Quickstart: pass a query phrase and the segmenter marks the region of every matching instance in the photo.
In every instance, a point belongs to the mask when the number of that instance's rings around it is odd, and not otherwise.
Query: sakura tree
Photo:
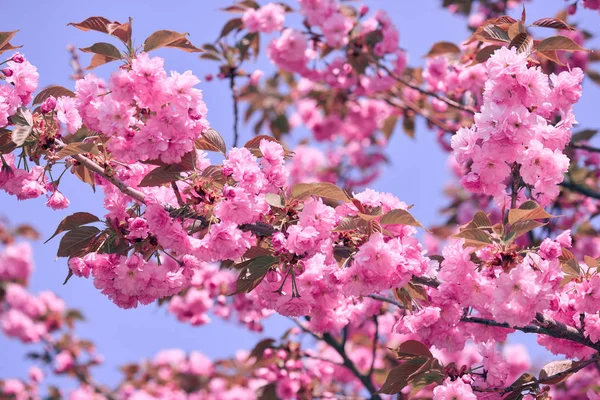
[[[103,198],[104,215],[78,211],[63,219],[47,242],[65,262],[65,274],[55,280],[88,279],[116,307],[130,310],[156,303],[189,327],[209,324],[212,317],[231,320],[251,331],[262,331],[264,319],[277,313],[294,325],[280,337],[265,339],[231,359],[212,360],[198,351],[164,350],[147,360],[122,366],[122,382],[114,388],[97,380],[93,368],[103,362],[100,349],[76,333],[83,315],[51,292],[33,293],[27,288],[34,268],[29,241],[41,239],[33,226],[3,223],[0,228],[0,327],[6,336],[31,346],[29,379],[0,378],[0,399],[437,399],[600,399],[600,247],[596,218],[600,213],[600,150],[592,145],[595,129],[578,129],[573,107],[582,95],[582,87],[600,81],[592,63],[600,60],[588,44],[592,35],[567,21],[583,8],[600,10],[600,1],[570,1],[559,15],[530,21],[521,1],[442,1],[449,11],[466,15],[472,34],[461,43],[435,42],[423,60],[410,67],[399,33],[387,12],[340,0],[303,0],[262,4],[246,0],[224,6],[231,17],[219,32],[202,38],[207,44],[192,43],[185,33],[160,29],[136,45],[132,19],[123,24],[97,15],[71,24],[75,30],[103,32],[107,40],[79,50],[92,55],[90,65],[81,69],[78,51],[71,47],[74,86],[38,88],[39,73],[19,48],[17,31],[0,32],[0,160],[0,190],[23,201],[45,196],[49,213],[79,201],[60,192],[63,181],[72,180]],[[416,139],[434,132],[456,178],[446,189],[445,222],[425,227],[410,212],[411,207],[393,194],[370,190],[386,163],[390,137],[400,131]],[[216,62],[217,72],[204,80],[226,80],[232,95],[231,132],[218,132],[210,126],[210,107],[203,99],[199,78],[191,70],[197,61]],[[506,343],[517,332],[535,337],[539,345],[564,360],[533,366],[525,346]],[[165,71],[163,59],[152,54],[161,47],[190,52],[190,71]],[[43,382],[47,374],[72,378],[78,387],[69,391]],[[274,68],[266,73],[255,68],[255,60],[265,53]],[[99,77],[89,70],[105,64],[115,66],[109,77]],[[252,129],[255,137],[242,144],[240,129]],[[416,129],[417,121],[425,121],[430,132]]]

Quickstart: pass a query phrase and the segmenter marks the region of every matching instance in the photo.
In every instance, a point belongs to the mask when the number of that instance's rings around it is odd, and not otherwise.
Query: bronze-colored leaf
[[[441,41],[434,44],[429,51],[424,57],[433,57],[444,54],[460,54],[460,48],[453,43],[445,41]]]
[[[516,48],[517,54],[524,53],[528,55],[530,54],[533,47],[533,40],[531,36],[525,32],[517,34],[511,41],[508,48]]]
[[[86,70],[90,70],[102,65],[118,60],[119,59],[99,54],[94,54],[94,55],[91,60],[89,65],[84,69]]]
[[[512,24],[511,24],[508,30],[508,35],[511,41],[519,34],[522,33],[526,33],[525,27],[521,21],[518,21]]]
[[[393,114],[384,120],[381,129],[382,132],[388,140],[391,138],[393,132],[398,120],[398,116],[399,115]]]
[[[486,246],[492,243],[492,238],[489,233],[483,230],[479,229],[465,229],[453,236],[459,238],[465,238],[465,246],[472,247],[476,248]]]
[[[351,201],[351,197],[342,189],[332,183],[322,182],[315,183],[299,183],[292,186],[291,191],[292,196],[296,198],[302,198],[312,196],[320,197],[343,202],[347,202]]]
[[[243,27],[243,22],[241,18],[235,18],[230,20],[229,20],[224,26],[219,37],[219,39],[226,36],[234,30],[239,30]]]
[[[542,18],[533,22],[531,26],[544,27],[551,28],[561,30],[568,30],[573,31],[576,29],[571,26],[565,22],[560,19],[556,18]]]
[[[11,134],[11,140],[18,146],[23,145],[31,133],[33,129],[33,117],[30,111],[24,107],[20,107],[15,115],[10,117],[11,121],[15,124]]]
[[[356,217],[348,216],[346,216],[341,219],[337,227],[333,229],[333,232],[339,232],[352,231],[357,229],[359,225],[360,221],[360,219]]]
[[[561,361],[554,361],[547,364],[542,368],[539,374],[539,379],[543,381],[546,384],[556,384],[561,382],[565,380],[575,372],[564,373],[566,371],[579,365],[582,361],[566,360]]]
[[[48,97],[52,96],[56,98],[63,97],[75,97],[75,93],[72,91],[62,86],[56,85],[51,85],[42,90],[41,92],[36,95],[33,101],[33,105],[40,104],[44,102]]]
[[[180,33],[168,30],[159,30],[150,35],[144,42],[144,51],[146,52],[165,47],[177,48],[189,52],[202,52],[202,50],[194,46],[187,38],[187,33]]]
[[[177,163],[172,165],[166,165],[160,166],[154,169],[147,174],[138,185],[140,187],[150,187],[159,186],[176,181],[181,179],[181,173],[186,171],[187,169]]]
[[[210,151],[214,151],[219,152],[225,155],[227,150],[225,142],[221,135],[214,129],[210,128],[205,132],[203,133],[202,137],[195,141],[195,147],[200,150]]]
[[[271,255],[266,255],[264,256],[258,257],[252,260],[242,268],[236,282],[236,290],[228,295],[232,295],[251,292],[262,280],[272,266],[278,262],[278,258]]]
[[[1,49],[10,42],[10,41],[15,35],[20,30],[16,30],[14,31],[4,32],[0,32],[0,49]]]
[[[74,173],[79,179],[85,183],[89,184],[92,188],[95,193],[95,180],[94,173],[87,168],[83,165],[78,165],[74,167]]]
[[[122,56],[118,48],[111,44],[103,42],[100,42],[86,48],[80,48],[80,50],[86,53],[90,53],[97,54],[104,56],[108,58],[112,58],[116,60],[121,58]]]
[[[564,66],[565,64],[558,56],[556,50],[551,50],[541,51],[537,50],[536,53],[539,56],[537,57],[541,56],[548,59],[553,62],[559,65]]]
[[[46,243],[59,234],[77,227],[91,223],[101,221],[98,217],[90,213],[84,212],[77,212],[64,218],[59,224],[56,230],[52,236],[43,243]]]
[[[81,22],[77,23],[72,23],[66,24],[72,26],[83,31],[87,31],[91,30],[100,32],[104,33],[108,33],[108,25],[112,23],[107,19],[103,17],[99,16],[93,16],[95,17],[90,17]]]
[[[535,50],[540,51],[561,50],[568,51],[589,51],[578,44],[570,38],[563,36],[552,36],[541,41]]]
[[[536,207],[532,209],[513,209],[509,210],[508,221],[511,225],[518,221],[536,220],[543,219],[548,219],[557,217],[546,212],[543,207],[536,204]]]
[[[388,212],[381,217],[380,223],[383,225],[393,225],[397,224],[402,225],[406,225],[418,227],[423,227],[423,225],[412,216],[408,211],[400,209],[395,209]]]
[[[86,153],[92,153],[97,154],[98,150],[94,142],[84,142],[86,143],[79,142],[71,143],[64,147],[55,154],[60,159],[69,156]]]
[[[400,366],[393,368],[389,373],[383,385],[377,393],[390,394],[394,394],[398,393],[410,383],[409,377],[419,370],[423,364],[427,361],[427,358],[415,358],[403,362]]]
[[[57,254],[58,257],[78,257],[84,255],[89,245],[100,231],[99,229],[93,226],[80,226],[68,231],[61,240]]]
[[[475,59],[473,65],[486,62],[492,55],[495,51],[501,48],[503,46],[495,45],[489,45],[485,47],[484,47],[475,55]]]
[[[403,359],[419,357],[428,358],[433,358],[432,354],[427,346],[420,342],[415,340],[409,340],[404,342],[397,347],[393,351],[399,359]]]

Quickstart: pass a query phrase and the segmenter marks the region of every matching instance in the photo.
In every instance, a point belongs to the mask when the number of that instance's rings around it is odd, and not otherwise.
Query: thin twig
[[[375,327],[373,339],[372,352],[372,359],[368,374],[366,375],[370,378],[372,377],[374,369],[375,364],[377,347],[378,341],[378,333],[379,327],[378,322],[377,315],[373,315],[373,320]]]
[[[117,178],[106,173],[105,169],[90,159],[81,154],[76,154],[71,156],[85,167],[101,176],[118,188],[120,191],[141,203],[145,204],[145,195],[141,192],[129,186]],[[58,139],[54,139],[58,149],[66,147],[65,143]]]
[[[572,183],[573,182],[564,181],[559,185],[573,192],[575,192],[591,198],[598,199],[600,199],[600,192],[598,192],[585,186],[580,185]]]
[[[236,92],[235,79],[236,73],[234,69],[229,75],[230,88],[232,92],[233,107],[234,117],[234,121],[233,125],[234,135],[233,147],[237,147],[239,136],[238,126],[239,124],[239,109],[238,100]]]

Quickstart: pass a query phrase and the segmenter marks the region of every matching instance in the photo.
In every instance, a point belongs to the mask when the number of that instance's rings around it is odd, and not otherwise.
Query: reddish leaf
[[[495,45],[488,45],[480,50],[476,55],[475,57],[474,64],[483,63],[487,61],[495,51],[501,48],[503,46]]]
[[[9,44],[10,40],[13,38],[18,31],[19,30],[14,30],[16,31],[4,32],[0,32],[0,49],[2,49],[5,45]]]
[[[40,104],[44,102],[48,97],[52,96],[56,98],[63,97],[75,97],[75,93],[72,91],[64,87],[56,85],[52,85],[47,87],[40,92],[36,96],[33,101],[33,105]]]
[[[100,221],[98,217],[92,214],[85,212],[77,212],[64,218],[59,224],[56,230],[52,236],[43,243],[46,243],[57,235],[61,233],[83,225],[95,222]]]
[[[452,42],[441,41],[434,44],[427,54],[423,57],[433,57],[444,54],[460,54],[460,48]]]
[[[84,48],[80,48],[81,51],[88,53],[98,54],[107,57],[107,58],[120,59],[122,56],[119,50],[113,45],[108,43],[102,42],[98,42],[100,43],[96,43],[90,47]]]
[[[344,202],[348,202],[352,199],[344,190],[333,184],[325,182],[320,182],[316,183],[299,183],[292,186],[291,191],[292,196],[296,198],[303,198],[311,195]]]
[[[187,33],[180,33],[168,30],[159,30],[150,35],[144,42],[144,51],[147,52],[160,48],[165,47],[177,48],[189,52],[202,52],[202,50],[192,45],[192,44],[187,38]]]
[[[561,50],[570,51],[589,51],[582,47],[570,38],[563,36],[552,36],[541,41],[538,45],[536,50],[539,51]]]
[[[220,134],[215,130],[211,128],[204,132],[201,138],[197,139],[195,142],[195,147],[200,150],[213,151],[219,152],[225,155],[227,149],[224,140]]]
[[[108,25],[112,23],[107,19],[103,17],[99,16],[93,16],[95,17],[90,17],[83,21],[79,23],[71,23],[67,24],[75,27],[81,30],[86,31],[92,30],[104,33],[108,33]]]
[[[104,55],[98,54],[94,54],[94,55],[91,60],[89,65],[84,69],[86,70],[90,70],[102,65],[118,60],[117,58],[109,57]]]
[[[532,26],[552,28],[554,29],[574,31],[576,29],[571,26],[565,22],[557,18],[541,18],[532,23]]]
[[[76,257],[84,255],[89,245],[100,231],[99,229],[93,226],[81,226],[68,231],[61,240],[57,254],[58,257]]]
[[[524,32],[517,34],[509,44],[509,48],[516,48],[516,52],[520,54],[520,53],[524,53],[528,55],[531,51],[533,46],[533,40],[531,36]]]
[[[224,26],[219,37],[219,39],[225,36],[226,36],[234,30],[239,30],[243,27],[243,23],[241,18],[234,18],[236,19],[229,20]]]

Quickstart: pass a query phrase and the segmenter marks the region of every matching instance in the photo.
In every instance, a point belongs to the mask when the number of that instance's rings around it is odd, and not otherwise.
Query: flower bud
[[[20,63],[24,62],[24,58],[22,54],[18,53],[15,53],[11,59],[12,61],[16,63]]]
[[[44,114],[48,113],[55,109],[57,102],[56,103],[56,98],[52,96],[49,96],[42,104],[40,108],[41,112]]]

